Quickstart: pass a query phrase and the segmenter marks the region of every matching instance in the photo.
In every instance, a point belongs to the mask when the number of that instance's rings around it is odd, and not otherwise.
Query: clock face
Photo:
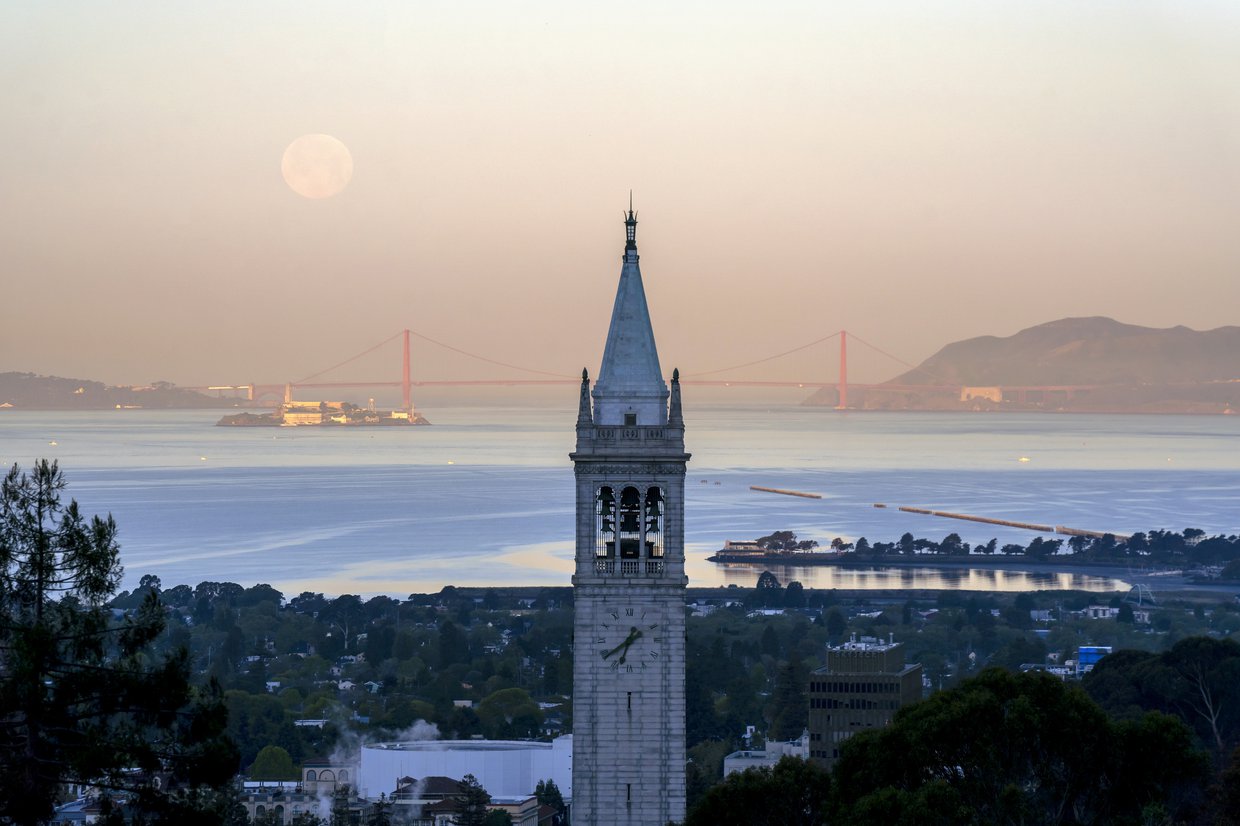
[[[600,657],[614,675],[646,673],[657,664],[662,656],[661,647],[663,630],[657,616],[649,610],[635,607],[619,607],[609,612],[600,624],[594,640]]]

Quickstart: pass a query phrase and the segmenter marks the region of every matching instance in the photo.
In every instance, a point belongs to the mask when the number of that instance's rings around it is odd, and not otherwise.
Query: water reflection
[[[1117,578],[1066,572],[1040,572],[987,568],[948,568],[893,566],[811,566],[728,564],[715,564],[717,584],[752,588],[762,571],[769,570],[784,584],[796,580],[808,588],[862,590],[939,590],[1015,592],[1045,590],[1075,590],[1101,593],[1130,590],[1130,584]],[[699,580],[694,585],[708,584]]]

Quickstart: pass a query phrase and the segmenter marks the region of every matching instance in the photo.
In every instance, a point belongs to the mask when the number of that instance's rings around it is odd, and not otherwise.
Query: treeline
[[[1114,562],[1196,566],[1226,566],[1240,560],[1240,535],[1207,536],[1201,529],[1188,528],[1181,532],[1157,530],[1136,533],[1126,538],[1108,534],[1094,537],[1075,535],[1065,539],[1036,537],[1026,544],[1009,543],[999,546],[997,538],[971,546],[956,533],[949,534],[940,541],[916,537],[906,532],[895,542],[870,542],[863,536],[852,544],[837,538],[831,545],[834,550],[863,557],[895,555],[914,556],[922,554],[957,556],[970,554],[1022,556],[1038,560],[1070,558],[1075,561],[1105,563]],[[1228,568],[1228,575],[1240,579],[1240,566]]]

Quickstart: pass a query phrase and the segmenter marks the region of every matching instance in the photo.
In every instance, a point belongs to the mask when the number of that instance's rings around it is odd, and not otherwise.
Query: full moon
[[[336,138],[325,134],[308,134],[295,139],[285,150],[282,158],[281,169],[284,180],[294,192],[308,199],[323,199],[336,195],[348,185],[353,173],[353,160],[346,145]]]

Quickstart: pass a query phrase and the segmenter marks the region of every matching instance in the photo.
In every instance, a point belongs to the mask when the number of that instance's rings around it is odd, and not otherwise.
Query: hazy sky
[[[1130,323],[1203,329],[1240,321],[1240,3],[1228,2],[908,2],[587,3],[35,2],[0,3],[0,368],[131,383],[165,379],[187,384],[293,380],[340,361],[405,327],[499,360],[567,374],[598,365],[623,248],[622,208],[635,190],[643,271],[664,366],[694,373],[766,356],[843,328],[913,363],[955,338],[1004,334],[1067,315],[1108,315]],[[280,176],[287,144],[305,133],[330,133],[350,148],[355,172],[345,191],[321,201],[295,195]],[[428,377],[519,376],[417,343],[414,373]],[[767,367],[769,376],[834,372],[833,357],[825,346]],[[400,356],[391,346],[339,378],[396,378]],[[855,346],[854,378],[886,379],[902,369]]]

